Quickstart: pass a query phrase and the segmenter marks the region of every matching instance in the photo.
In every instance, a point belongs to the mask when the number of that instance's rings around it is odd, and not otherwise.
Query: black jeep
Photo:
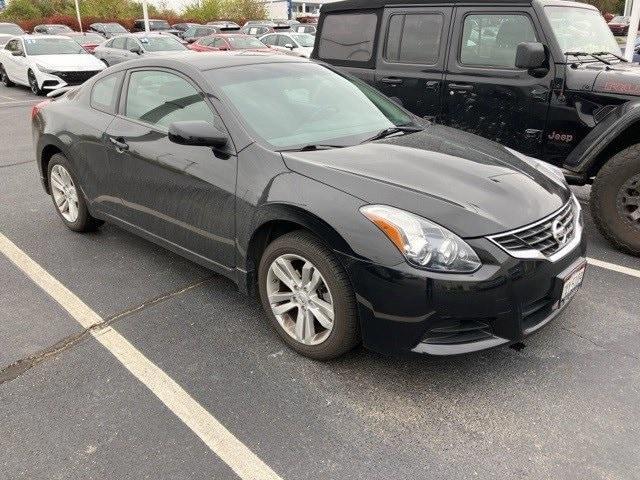
[[[586,4],[554,0],[509,1],[447,0],[348,0],[322,6],[313,58],[338,66],[370,83],[418,115],[492,139],[520,152],[562,167],[569,182],[577,185],[592,184],[591,210],[598,227],[611,242],[624,251],[640,256],[640,107],[640,66],[625,62],[618,45],[604,19],[596,9]]]

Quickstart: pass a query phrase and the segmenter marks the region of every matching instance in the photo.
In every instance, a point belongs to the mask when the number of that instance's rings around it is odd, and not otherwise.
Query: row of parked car
[[[183,23],[171,26],[164,20],[149,20],[149,32],[145,31],[144,20],[137,20],[130,32],[117,23],[93,23],[87,32],[76,32],[65,25],[37,25],[32,34],[27,34],[16,24],[0,24],[0,77],[5,85],[21,84],[30,87],[34,94],[40,95],[64,87],[80,84],[106,67],[138,57],[187,50],[207,52],[240,50],[259,51],[275,51],[309,58],[314,44],[314,35],[296,30],[309,29],[309,25],[298,24],[293,21],[278,23],[267,21],[252,21],[242,27],[232,22],[224,21],[210,22],[206,25]],[[264,33],[258,39],[254,34],[259,31]]]

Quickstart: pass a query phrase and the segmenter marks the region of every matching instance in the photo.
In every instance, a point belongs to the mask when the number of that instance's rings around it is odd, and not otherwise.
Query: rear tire
[[[28,79],[29,85],[33,94],[37,96],[42,96],[44,92],[43,91],[38,85],[37,80],[33,72],[30,70],[28,73]]]
[[[356,346],[360,340],[360,334],[355,297],[350,281],[343,267],[338,262],[333,252],[316,237],[306,231],[294,231],[278,238],[268,245],[261,259],[258,273],[259,291],[263,307],[273,326],[286,344],[302,355],[318,360],[328,360],[341,356]],[[272,268],[276,261],[284,257],[297,258],[291,264],[298,263],[294,268],[301,274],[301,265],[311,264],[314,277],[318,271],[320,280],[313,283],[313,276],[307,284],[302,280],[297,295],[291,294],[290,300],[279,300],[272,304],[274,298],[274,285],[278,283],[278,279],[274,277]],[[304,326],[305,337],[308,327],[312,332],[313,336],[305,338],[306,343],[296,338],[297,329],[301,309],[303,317],[307,312],[311,312],[311,327]],[[287,302],[295,302],[302,307],[291,308],[277,318],[273,310]],[[326,328],[327,316],[322,323],[319,319],[330,305],[333,318],[330,328]],[[278,295],[287,295],[289,289],[283,283],[276,288]],[[316,316],[318,305],[322,305],[320,316]],[[300,291],[304,299],[298,302]],[[305,293],[304,285],[310,286]],[[303,279],[304,275],[299,275],[298,279]],[[315,286],[311,288],[312,282]]]
[[[88,210],[86,201],[83,194],[72,166],[65,156],[61,154],[54,154],[48,163],[47,177],[55,210],[67,228],[76,232],[86,232],[95,230],[105,222],[91,216]],[[70,201],[74,204],[74,208],[67,208]],[[52,171],[54,177],[52,180]]]
[[[0,78],[5,87],[12,87],[15,85],[10,79],[3,66],[1,64],[0,66]]]
[[[590,206],[593,218],[599,230],[617,249],[633,255],[640,256],[640,143],[630,146],[611,157],[598,173],[592,187]]]

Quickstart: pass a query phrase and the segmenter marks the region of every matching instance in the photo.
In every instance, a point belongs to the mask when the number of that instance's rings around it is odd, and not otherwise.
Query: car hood
[[[593,78],[593,82],[590,86],[592,91],[603,93],[613,93],[627,95],[640,96],[640,65],[633,63],[620,63],[609,66],[598,62],[589,64],[578,68],[590,73]],[[586,77],[579,77],[575,79],[579,84],[574,85],[574,88],[580,89],[584,89]],[[594,70],[597,74],[593,75]]]
[[[422,132],[389,138],[348,148],[302,152],[283,152],[285,163],[292,170],[351,194],[370,204],[385,204],[406,210],[429,219],[466,238],[483,236],[513,229],[536,221],[556,211],[570,199],[570,191],[566,185],[540,172],[520,155],[486,139],[446,127],[433,125]]]
[[[68,55],[43,55],[31,56],[30,59],[35,63],[49,70],[62,71],[84,71],[101,70],[104,68],[104,64],[92,55],[88,54],[70,54]]]

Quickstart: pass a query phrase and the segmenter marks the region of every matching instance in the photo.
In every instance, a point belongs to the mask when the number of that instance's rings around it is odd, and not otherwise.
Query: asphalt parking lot
[[[506,479],[640,479],[640,315],[640,260],[613,250],[596,231],[588,212],[588,188],[576,189],[584,207],[591,263],[583,287],[567,310],[518,350],[506,347],[454,358],[386,357],[360,349],[335,362],[317,363],[289,351],[270,328],[256,300],[244,298],[229,281],[107,223],[95,234],[79,235],[67,230],[54,213],[53,205],[40,186],[31,141],[29,110],[39,100],[26,89],[0,87],[0,236],[24,255],[23,268],[18,268],[3,249],[0,255],[0,478],[155,479],[253,478],[312,479]],[[52,297],[33,281],[55,277],[69,292]],[[87,329],[68,311],[77,307],[106,323]]]

